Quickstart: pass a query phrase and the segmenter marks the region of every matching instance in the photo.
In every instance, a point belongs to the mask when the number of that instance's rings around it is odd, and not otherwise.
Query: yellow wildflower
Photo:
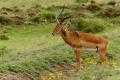
[[[56,72],[58,80],[60,79],[61,80],[63,76],[63,72],[61,71],[57,71],[59,72]]]
[[[45,76],[41,76],[40,79],[41,80],[46,80]]]
[[[49,73],[49,80],[55,80],[55,78],[56,78],[54,73]]]

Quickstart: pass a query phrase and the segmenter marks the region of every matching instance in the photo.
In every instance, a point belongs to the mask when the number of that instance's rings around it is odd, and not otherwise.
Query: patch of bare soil
[[[42,72],[41,74],[40,72],[38,79],[41,80],[69,80],[71,76],[72,77],[75,77],[80,76],[80,70],[81,72],[83,68],[79,68],[79,71],[78,68],[77,69],[76,64],[68,65],[69,64],[65,64],[60,66],[56,65],[53,69],[52,67],[50,70]]]
[[[17,25],[24,24],[25,21],[24,18],[23,18],[19,16],[12,16],[14,17],[9,17],[9,21],[12,23],[16,24]]]
[[[70,76],[75,76],[76,71],[75,66],[76,65],[71,65],[63,64],[65,65],[60,65],[62,66],[57,65],[53,68],[50,69],[46,71],[40,71],[42,72],[37,71],[33,73],[19,72],[18,73],[12,72],[0,73],[0,80],[64,80],[62,79],[68,80],[66,78]]]
[[[34,78],[30,75],[26,73],[15,73],[12,72],[8,73],[0,73],[0,80],[34,80]]]
[[[105,10],[104,15],[108,17],[115,17],[120,16],[120,8],[109,8]]]
[[[69,76],[73,76],[73,73],[74,75],[76,71],[74,67],[73,66],[63,65],[64,66],[53,68],[52,70],[52,68],[48,71],[41,72],[35,73],[32,74],[31,72],[31,74],[23,72],[21,73],[22,72],[17,73],[13,72],[4,73],[0,73],[0,80],[63,80],[64,77],[64,79]]]
[[[10,8],[4,7],[0,9],[3,11],[11,12],[14,11]]]

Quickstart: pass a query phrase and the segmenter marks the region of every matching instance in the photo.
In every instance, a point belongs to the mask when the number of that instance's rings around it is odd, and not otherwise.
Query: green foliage
[[[55,20],[55,14],[50,13],[46,13],[44,14],[40,14],[36,16],[35,16],[30,20],[33,22],[37,23],[50,22],[54,22]]]
[[[91,4],[87,6],[87,9],[91,11],[95,11],[93,12],[98,11],[102,10],[100,5],[96,4]]]
[[[0,48],[0,57],[4,57],[2,56],[8,52],[6,48],[6,46],[4,46]]]
[[[4,34],[0,35],[0,40],[9,40],[8,36]]]
[[[106,20],[115,25],[120,25],[120,17],[116,17],[112,18],[106,18]]]
[[[4,16],[0,16],[0,21],[4,21],[6,18]]]
[[[3,16],[0,16],[0,24],[4,24],[4,25],[8,23],[8,21],[7,17]]]
[[[115,17],[119,17],[120,15],[120,8],[118,7],[119,8],[115,7],[111,7],[107,6],[108,7],[104,7],[106,8],[102,10],[101,11],[98,15],[99,16],[112,18]]]
[[[107,27],[108,25],[109,27],[109,24],[103,20],[101,19],[93,18],[89,19],[91,18],[78,18],[74,20],[73,20],[71,24],[72,24],[73,28],[73,29],[86,32],[91,32],[95,33],[96,32],[100,32],[106,29]]]

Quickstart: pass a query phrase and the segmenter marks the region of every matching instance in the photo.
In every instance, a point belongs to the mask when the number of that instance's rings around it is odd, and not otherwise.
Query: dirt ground
[[[28,75],[30,74],[24,73],[0,73],[0,80],[33,80],[32,77],[33,76]]]

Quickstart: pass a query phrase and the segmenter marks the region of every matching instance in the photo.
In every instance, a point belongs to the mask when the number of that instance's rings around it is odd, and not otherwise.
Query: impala
[[[56,27],[55,27],[53,32],[52,35],[58,34],[58,35],[62,36],[63,40],[69,45],[73,48],[75,49],[76,58],[77,64],[78,65],[80,66],[81,65],[81,61],[82,61],[81,55],[80,53],[82,49],[90,50],[98,52],[100,59],[101,64],[105,64],[107,59],[107,58],[106,54],[107,56],[108,44],[108,39],[104,37],[98,36],[91,33],[79,32],[78,31],[74,32],[69,31],[68,26],[66,22],[66,20],[70,18],[71,16],[72,15],[68,16],[65,16],[61,18],[60,15],[62,15],[63,10],[62,9],[61,13],[57,18],[57,22]]]

